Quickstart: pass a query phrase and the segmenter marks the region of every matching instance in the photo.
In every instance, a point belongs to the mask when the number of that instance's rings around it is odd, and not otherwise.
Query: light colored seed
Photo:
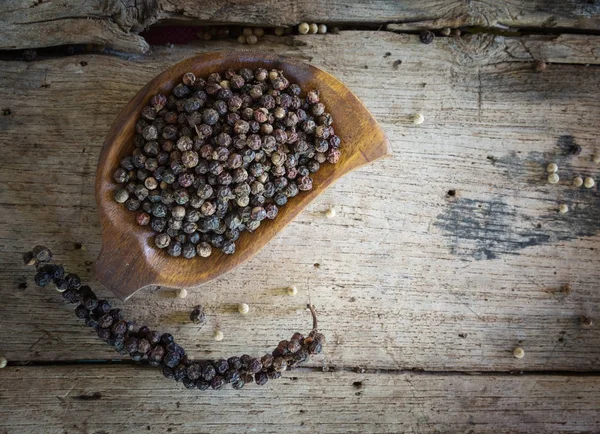
[[[276,27],[274,30],[274,34],[278,36],[280,36],[284,35],[285,31],[283,27]]]
[[[55,288],[57,292],[61,293],[65,292],[67,288],[64,288],[62,289],[56,286]]]
[[[309,24],[304,22],[298,25],[298,33],[302,35],[304,35],[308,33],[310,29]]]
[[[586,177],[584,181],[584,187],[589,189],[593,187],[594,187],[595,183],[594,179],[590,177]]]
[[[253,29],[253,34],[257,36],[257,37],[261,37],[264,36],[264,29],[261,27],[257,27]]]
[[[424,114],[418,113],[411,115],[410,119],[414,125],[421,125],[424,121],[425,119],[423,115]]]
[[[311,23],[309,26],[309,34],[316,34],[318,31],[318,25],[315,23]]]
[[[246,36],[246,43],[250,45],[255,45],[258,41],[258,39],[256,35],[250,35]]]
[[[524,357],[525,353],[523,349],[519,347],[518,347],[513,350],[513,356],[518,359],[522,359]]]
[[[326,34],[327,32],[327,26],[325,24],[322,24],[318,25],[318,33],[321,34]]]
[[[597,164],[600,163],[600,153],[596,153],[598,154],[594,154],[592,158],[592,161]]]
[[[561,204],[559,207],[559,212],[562,214],[564,214],[568,212],[569,210],[568,206],[565,204]]]
[[[551,173],[548,177],[547,179],[549,184],[556,184],[558,183],[560,179],[558,174],[556,173]]]
[[[296,296],[298,292],[297,287],[294,285],[287,287],[287,291],[288,295],[292,296]]]
[[[450,36],[452,31],[449,27],[447,27],[440,30],[441,35],[446,36]]]
[[[247,43],[246,42],[246,36],[244,35],[239,35],[237,38],[238,43],[243,44]]]
[[[8,362],[6,358],[4,357],[0,357],[0,369],[6,367]]]
[[[186,289],[178,289],[176,294],[177,298],[181,298],[182,299],[187,297],[188,293]]]
[[[269,78],[270,80],[274,80],[278,78],[279,76],[279,72],[276,70],[274,69],[269,72]]]
[[[546,62],[539,60],[535,62],[534,66],[534,70],[537,72],[542,72],[546,70],[547,69],[547,65]]]
[[[244,27],[243,29],[243,33],[241,33],[245,36],[248,36],[253,34],[253,29],[250,27]]]
[[[224,335],[222,331],[220,330],[215,330],[214,334],[213,336],[216,341],[222,341],[224,337]]]
[[[583,184],[583,179],[580,177],[578,176],[573,179],[573,186],[577,187],[581,187]]]
[[[228,89],[230,88],[230,84],[229,80],[223,80],[218,84],[223,88]]]
[[[244,315],[248,314],[249,310],[249,308],[248,304],[244,303],[242,303],[238,305],[238,311],[243,315]]]
[[[326,210],[325,215],[327,218],[331,219],[335,217],[336,216],[336,212],[335,208],[331,207],[330,208]]]
[[[558,171],[558,167],[556,163],[549,163],[546,169],[548,173],[555,173]]]

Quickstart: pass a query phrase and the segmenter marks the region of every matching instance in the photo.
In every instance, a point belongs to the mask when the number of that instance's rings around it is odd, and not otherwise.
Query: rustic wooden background
[[[10,363],[0,374],[0,433],[252,432],[600,432],[600,290],[600,192],[569,186],[575,175],[600,177],[600,166],[591,160],[600,150],[600,4],[588,0],[509,2],[422,1],[418,7],[397,1],[293,1],[286,7],[267,1],[179,1],[65,2],[13,0],[0,14],[0,69],[0,352]],[[141,291],[123,305],[94,281],[93,263],[99,251],[100,231],[93,194],[95,169],[105,133],[123,106],[146,82],[169,65],[201,52],[243,48],[233,40],[196,42],[179,46],[150,46],[137,34],[146,26],[167,21],[187,24],[207,23],[292,25],[304,20],[343,25],[341,34],[266,37],[253,47],[306,60],[338,76],[362,99],[390,137],[394,156],[348,175],[333,186],[250,262],[178,300],[167,287]],[[159,372],[122,360],[80,323],[55,291],[36,288],[30,271],[21,264],[20,253],[41,242],[52,247],[56,256],[139,322],[173,333],[197,358],[263,353],[297,330],[309,329],[309,316],[303,308],[310,297],[319,312],[321,327],[330,340],[323,354],[308,365],[264,386],[214,392],[189,391],[162,378]],[[34,62],[25,62],[11,50],[88,43],[104,45],[105,51],[68,56],[42,52]],[[432,45],[421,44],[414,30],[463,26],[463,37],[438,37]],[[194,304],[205,305],[209,323],[200,330],[184,320]],[[550,161],[559,164],[560,184],[547,185],[545,167]],[[237,302],[249,303],[252,312],[244,318],[234,311]],[[210,338],[216,326],[226,333],[222,343]],[[298,297],[285,296],[284,286],[298,285]],[[329,221],[322,212],[334,205],[339,215]],[[426,121],[414,126],[408,118],[419,111]],[[546,71],[534,72],[534,61],[549,62]],[[523,360],[511,356],[516,345],[526,350]],[[568,154],[573,144],[583,147],[580,156]],[[571,208],[565,216],[556,212],[562,202]],[[593,320],[591,327],[581,323],[581,315]]]

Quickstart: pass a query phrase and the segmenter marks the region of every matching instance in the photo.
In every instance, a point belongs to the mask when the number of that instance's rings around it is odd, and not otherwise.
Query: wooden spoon
[[[181,288],[197,286],[220,276],[251,258],[311,202],[336,180],[345,174],[391,153],[390,144],[383,131],[362,103],[345,85],[328,73],[310,65],[269,53],[242,51],[222,51],[197,56],[183,61],[169,68],[144,86],[125,107],[111,127],[100,155],[96,178],[96,198],[102,229],[102,248],[96,264],[96,277],[108,288],[124,301],[144,286],[157,285]],[[313,177],[313,190],[301,192],[282,207],[274,220],[265,222],[253,233],[244,232],[237,241],[235,254],[226,255],[216,248],[210,258],[173,258],[152,245],[153,231],[148,227],[138,226],[135,221],[135,214],[113,200],[113,193],[117,186],[111,176],[122,158],[130,154],[134,148],[132,141],[136,122],[142,109],[156,93],[169,94],[185,73],[190,71],[200,78],[209,74],[243,67],[282,70],[290,82],[299,84],[303,90],[318,89],[326,108],[332,115],[336,134],[340,137],[342,156],[336,165],[325,163]]]

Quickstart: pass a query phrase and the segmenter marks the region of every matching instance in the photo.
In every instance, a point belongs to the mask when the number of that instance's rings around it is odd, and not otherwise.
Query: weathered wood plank
[[[194,433],[203,432],[235,433],[246,432],[276,433],[281,432],[354,433],[439,432],[519,433],[524,432],[597,432],[600,428],[597,411],[600,406],[600,381],[599,377],[462,375],[429,375],[406,373],[353,374],[348,372],[332,373],[297,371],[288,372],[284,377],[261,388],[251,385],[239,391],[229,388],[218,391],[187,390],[181,385],[165,379],[155,370],[136,368],[132,366],[79,366],[7,368],[0,377],[2,388],[0,399],[3,416],[0,420],[0,432],[25,434],[42,432],[46,433],[83,432],[126,433],[157,432]]]
[[[415,37],[384,32],[345,32],[340,35],[296,38],[296,44],[281,46],[274,37],[258,47],[308,60],[338,76],[360,97],[385,128],[394,149],[394,157],[348,176],[336,184],[250,262],[224,277],[190,293],[187,300],[174,299],[167,291],[142,291],[124,306],[129,317],[174,334],[196,357],[263,353],[292,332],[309,328],[309,316],[302,308],[310,296],[320,314],[320,323],[330,342],[325,353],[311,365],[440,370],[597,370],[600,357],[600,327],[582,328],[579,315],[600,318],[598,290],[600,193],[596,190],[575,190],[567,185],[575,174],[597,176],[599,168],[590,161],[597,148],[600,72],[596,67],[551,64],[543,74],[534,73],[524,54],[510,55],[522,43],[497,38],[489,43],[441,40],[427,47]],[[232,42],[216,42],[194,46],[156,49],[151,56],[130,61],[103,56],[79,56],[28,63],[4,62],[0,63],[0,100],[13,114],[0,117],[0,205],[0,297],[0,351],[11,360],[60,360],[114,358],[114,354],[77,322],[55,292],[33,288],[31,271],[21,267],[19,253],[38,243],[49,243],[60,259],[88,280],[99,249],[100,236],[93,195],[94,170],[104,135],[123,105],[144,83],[168,65],[204,50],[236,48]],[[200,331],[185,322],[186,311],[200,302],[209,314],[208,325]],[[559,163],[562,182],[556,186],[546,185],[544,167],[550,160]],[[425,114],[425,123],[417,127],[404,120],[417,110]],[[251,314],[243,318],[231,307],[241,301],[251,304]],[[292,283],[301,289],[298,298],[286,297],[280,289]],[[321,214],[330,204],[338,207],[338,217],[329,221]],[[567,156],[565,150],[575,142],[584,148],[580,156]],[[216,344],[210,336],[217,325],[225,332],[225,340]],[[510,352],[518,344],[526,350],[525,359],[515,360]],[[554,41],[541,41],[539,46],[552,58]],[[556,207],[564,201],[572,210],[564,216],[556,213]],[[502,42],[507,46],[485,52],[481,47]],[[559,292],[565,282],[573,286],[570,295]],[[83,242],[86,250],[74,250],[74,242]],[[559,54],[555,61],[572,63]]]
[[[564,1],[542,1],[519,2],[501,1],[492,3],[484,1],[454,2],[438,2],[432,1],[418,2],[432,7],[432,14],[422,18],[389,24],[387,28],[396,31],[409,31],[427,28],[433,29],[467,27],[473,27],[494,28],[504,30],[514,30],[522,28],[557,29],[599,30],[600,6],[594,2]]]
[[[186,24],[222,24],[276,26],[293,26],[303,21],[350,24],[382,24],[394,22],[388,29],[401,31],[428,28],[475,26],[502,28],[572,28],[582,30],[600,30],[600,5],[585,1],[537,0],[523,3],[504,0],[495,2],[454,0],[446,1],[431,0],[416,2],[391,0],[359,1],[344,0],[324,1],[294,0],[276,8],[271,1],[263,0],[210,1],[172,0],[117,1],[107,0],[88,2],[69,0],[58,3],[39,0],[26,1],[10,0],[0,12],[0,49],[21,49],[73,44],[96,44],[124,52],[146,52],[150,47],[138,33],[151,25],[165,21]]]

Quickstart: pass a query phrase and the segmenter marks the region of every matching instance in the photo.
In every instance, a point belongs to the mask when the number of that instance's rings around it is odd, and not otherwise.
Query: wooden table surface
[[[103,42],[105,52],[73,55],[41,54],[33,63],[16,59],[3,51],[0,64],[0,354],[10,362],[0,373],[0,433],[270,432],[351,433],[443,432],[600,432],[600,192],[571,186],[574,176],[600,178],[600,165],[591,161],[600,148],[600,5],[585,1],[532,1],[522,8],[515,2],[425,2],[412,8],[405,2],[298,1],[278,12],[272,2],[239,0],[219,9],[213,0],[200,9],[190,1],[158,1],[154,15],[139,5],[122,10],[126,1],[91,11],[69,0],[62,3],[40,2],[25,11],[19,3],[0,13],[0,49],[40,47],[46,44]],[[100,229],[93,195],[95,169],[105,133],[123,106],[149,80],[173,63],[206,51],[243,49],[267,50],[307,61],[337,76],[363,101],[390,138],[394,156],[352,173],[336,183],[250,261],[222,278],[190,291],[186,299],[177,299],[169,288],[149,288],[123,304],[94,280],[94,262],[100,250]],[[113,352],[77,319],[56,291],[35,287],[32,270],[23,266],[20,253],[38,244],[48,244],[57,258],[138,322],[172,334],[197,358],[248,353],[260,355],[297,330],[309,330],[308,299],[316,306],[328,344],[320,357],[264,386],[201,392],[164,379],[156,369],[136,365]],[[179,22],[198,20],[240,24],[293,24],[306,19],[348,26],[339,35],[266,36],[254,47],[238,45],[234,39],[149,48],[136,33],[144,26],[169,19]],[[484,26],[460,37],[438,37],[431,45],[420,44],[416,29],[450,26]],[[195,304],[206,306],[207,324],[200,330],[184,319]],[[560,184],[547,184],[545,167],[550,161],[559,165]],[[234,306],[241,301],[250,304],[250,314],[242,317]],[[286,296],[283,288],[293,283],[299,290],[297,297]],[[409,117],[422,112],[425,122],[414,126]],[[334,205],[337,217],[327,220],[322,213]],[[534,71],[537,59],[548,63],[545,72]],[[211,338],[216,327],[225,333],[220,343]],[[512,352],[519,345],[526,357],[515,359]],[[570,206],[567,214],[557,213],[560,203]],[[575,144],[583,148],[579,156],[569,153]]]

